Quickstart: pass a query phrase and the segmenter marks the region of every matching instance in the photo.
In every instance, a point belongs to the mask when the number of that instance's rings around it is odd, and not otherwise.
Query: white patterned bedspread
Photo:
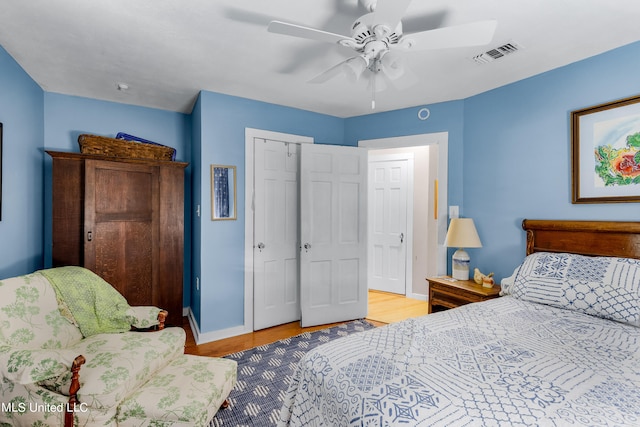
[[[300,363],[285,398],[279,425],[302,426],[565,426],[569,425],[640,426],[640,328],[572,311],[519,300],[507,296],[482,303],[472,304],[352,335],[323,345],[307,353]]]

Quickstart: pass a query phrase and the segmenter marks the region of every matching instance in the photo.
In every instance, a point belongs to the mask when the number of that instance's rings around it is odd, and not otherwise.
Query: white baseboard
[[[424,301],[428,301],[428,295],[413,293],[407,295],[407,298],[410,298]]]
[[[251,332],[253,331],[247,328],[243,325],[222,330],[218,330],[209,332],[201,333],[196,322],[192,311],[188,308],[188,319],[196,344],[198,345],[206,343],[236,336]]]

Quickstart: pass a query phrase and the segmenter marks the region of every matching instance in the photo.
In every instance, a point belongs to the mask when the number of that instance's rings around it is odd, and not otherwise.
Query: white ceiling
[[[350,24],[363,13],[356,0],[1,0],[0,5],[0,44],[45,91],[93,98],[189,113],[200,90],[217,92],[344,117],[371,113],[371,93],[364,84],[351,84],[342,75],[323,84],[311,84],[306,81],[353,55],[351,50],[341,46],[267,33],[267,24],[274,18],[349,36]],[[496,18],[498,25],[493,41],[485,47],[460,48],[407,53],[407,63],[420,78],[419,83],[405,90],[388,89],[376,95],[376,112],[464,98],[640,40],[640,0],[412,0],[403,20],[405,33]],[[523,49],[498,61],[480,65],[469,59],[478,54],[509,42],[515,42]],[[117,91],[118,82],[127,83],[129,91]]]

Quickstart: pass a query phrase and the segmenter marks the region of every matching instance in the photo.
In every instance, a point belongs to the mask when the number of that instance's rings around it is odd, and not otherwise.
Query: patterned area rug
[[[344,324],[313,332],[307,332],[300,335],[226,356],[238,362],[238,382],[229,397],[230,406],[225,409],[220,409],[211,423],[211,427],[226,426],[257,426],[262,427],[276,425],[283,398],[298,362],[306,352],[319,345],[350,334],[375,328],[372,324],[364,320],[356,320]]]

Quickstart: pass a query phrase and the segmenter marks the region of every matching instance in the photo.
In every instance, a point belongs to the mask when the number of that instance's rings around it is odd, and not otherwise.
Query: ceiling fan
[[[356,20],[351,27],[351,35],[347,36],[300,25],[275,20],[270,22],[268,26],[269,32],[324,42],[333,43],[353,49],[357,54],[334,66],[310,80],[309,83],[322,83],[344,73],[349,80],[354,82],[358,80],[366,73],[370,74],[371,89],[374,94],[389,85],[397,86],[403,76],[406,86],[416,79],[403,65],[403,52],[436,49],[483,45],[489,43],[493,37],[497,22],[493,20],[482,21],[407,34],[403,34],[401,19],[412,0],[359,0],[360,4],[369,12]],[[375,108],[375,99],[372,99],[372,108]]]

